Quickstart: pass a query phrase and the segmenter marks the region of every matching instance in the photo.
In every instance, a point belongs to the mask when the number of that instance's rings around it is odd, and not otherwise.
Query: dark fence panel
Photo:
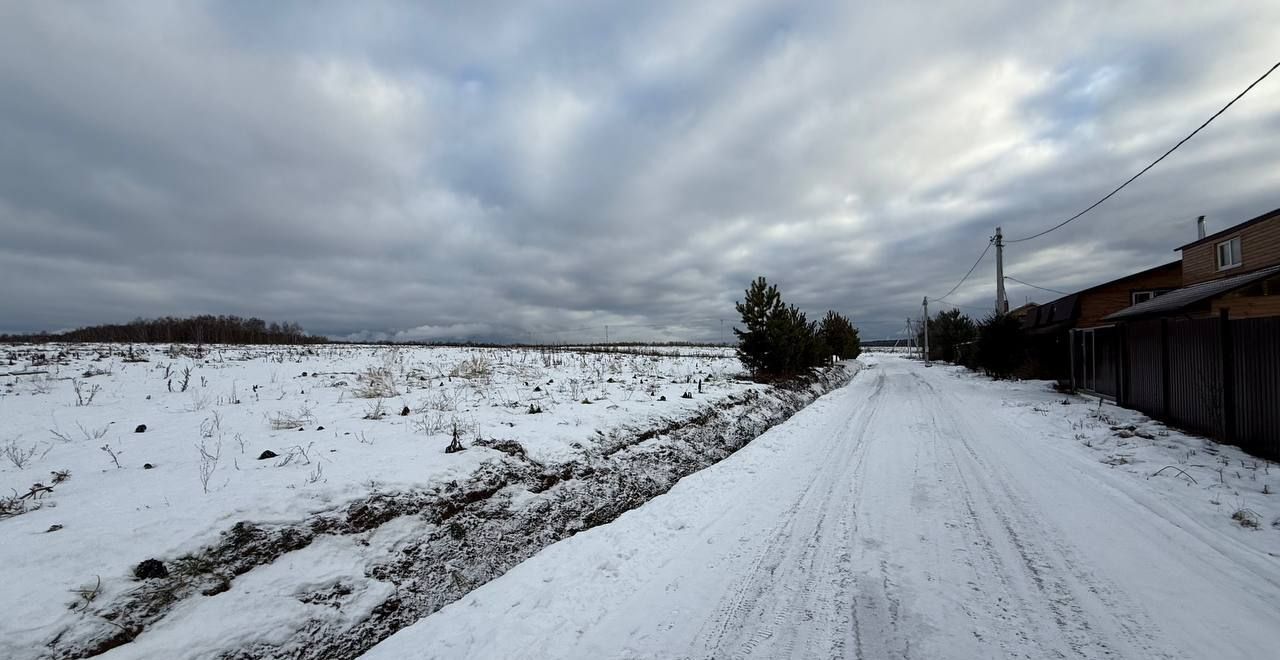
[[[1162,366],[1162,339],[1161,322],[1157,320],[1134,323],[1127,326],[1128,373],[1125,379],[1126,394],[1125,405],[1153,416],[1163,416],[1164,394],[1164,376]]]
[[[1222,429],[1221,416],[1222,371],[1220,325],[1217,319],[1173,320],[1168,322],[1170,395],[1169,408],[1170,421],[1191,430],[1212,435],[1219,435]]]
[[[1071,377],[1075,386],[1084,389],[1091,389],[1091,384],[1088,372],[1088,365],[1092,360],[1092,352],[1088,349],[1090,342],[1088,333],[1072,329],[1070,336]]]
[[[1229,321],[1233,341],[1235,442],[1252,453],[1272,457],[1280,457],[1280,317]]]
[[[1126,355],[1121,363],[1125,405],[1184,428],[1231,442],[1257,455],[1280,460],[1280,318],[1227,320],[1212,319],[1148,321],[1126,324],[1123,341],[1107,334],[1107,342]],[[1102,362],[1101,345],[1089,357]],[[1101,343],[1103,334],[1095,337]]]
[[[1095,371],[1092,389],[1099,394],[1114,398],[1118,393],[1120,359],[1119,350],[1120,346],[1118,341],[1119,333],[1118,328],[1112,327],[1095,329]]]

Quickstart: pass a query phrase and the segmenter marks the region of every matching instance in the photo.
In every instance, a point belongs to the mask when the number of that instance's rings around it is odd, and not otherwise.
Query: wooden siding
[[[1280,316],[1280,275],[1254,284],[1244,289],[1215,298],[1211,303],[1212,316],[1216,316],[1225,308],[1232,319],[1256,318]]]
[[[1280,215],[1202,243],[1186,247],[1182,255],[1184,286],[1248,272],[1280,263]],[[1216,262],[1217,244],[1237,236],[1241,238],[1241,266],[1219,271]]]
[[[1207,316],[1217,316],[1222,309],[1227,309],[1232,319],[1256,318],[1280,316],[1280,295],[1273,295],[1264,297],[1240,297],[1236,298],[1226,297],[1216,299],[1213,303],[1212,313]]]
[[[1077,328],[1087,328],[1105,324],[1103,317],[1131,306],[1132,302],[1131,296],[1133,292],[1157,289],[1175,289],[1182,286],[1183,275],[1181,264],[1175,262],[1164,267],[1112,282],[1080,293],[1080,313],[1076,323]]]

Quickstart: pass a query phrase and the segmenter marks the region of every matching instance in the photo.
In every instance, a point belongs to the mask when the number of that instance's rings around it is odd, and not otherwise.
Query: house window
[[[1133,291],[1131,294],[1131,304],[1135,305],[1152,299],[1168,292],[1168,289],[1158,289],[1156,290],[1151,290]]]
[[[1217,244],[1217,257],[1218,271],[1241,266],[1241,241],[1240,237],[1236,237]]]

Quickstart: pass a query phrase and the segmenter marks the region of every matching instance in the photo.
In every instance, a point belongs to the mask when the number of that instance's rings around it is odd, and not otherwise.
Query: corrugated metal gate
[[[1252,452],[1280,460],[1280,318],[1269,318],[1231,321],[1233,361],[1231,372],[1234,378],[1232,393],[1234,397],[1234,432],[1237,443]]]
[[[1127,323],[1110,333],[1083,337],[1084,331],[1078,331],[1073,342],[1073,374],[1077,386],[1116,398],[1118,403],[1179,426],[1235,444],[1257,455],[1280,459],[1280,318],[1230,320],[1224,317],[1209,319],[1168,319]],[[1094,345],[1105,342],[1113,347],[1113,353],[1119,357],[1114,381],[1094,376],[1107,361],[1105,350]],[[1106,388],[1114,383],[1120,386],[1110,391]]]
[[[1168,322],[1168,349],[1170,356],[1167,375],[1169,387],[1168,419],[1179,426],[1210,435],[1222,434],[1222,360],[1220,323],[1214,319],[1201,320],[1172,320]]]

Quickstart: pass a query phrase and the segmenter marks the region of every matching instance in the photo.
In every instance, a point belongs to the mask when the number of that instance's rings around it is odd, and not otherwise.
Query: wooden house
[[[1280,208],[1210,235],[1204,235],[1204,219],[1200,219],[1200,238],[1179,248],[1182,253],[1182,285],[1159,300],[1135,301],[1133,305],[1106,315],[1102,320],[1109,323],[1172,316],[1183,318],[1201,318],[1216,317],[1225,313],[1232,319],[1258,318],[1280,316]]]

